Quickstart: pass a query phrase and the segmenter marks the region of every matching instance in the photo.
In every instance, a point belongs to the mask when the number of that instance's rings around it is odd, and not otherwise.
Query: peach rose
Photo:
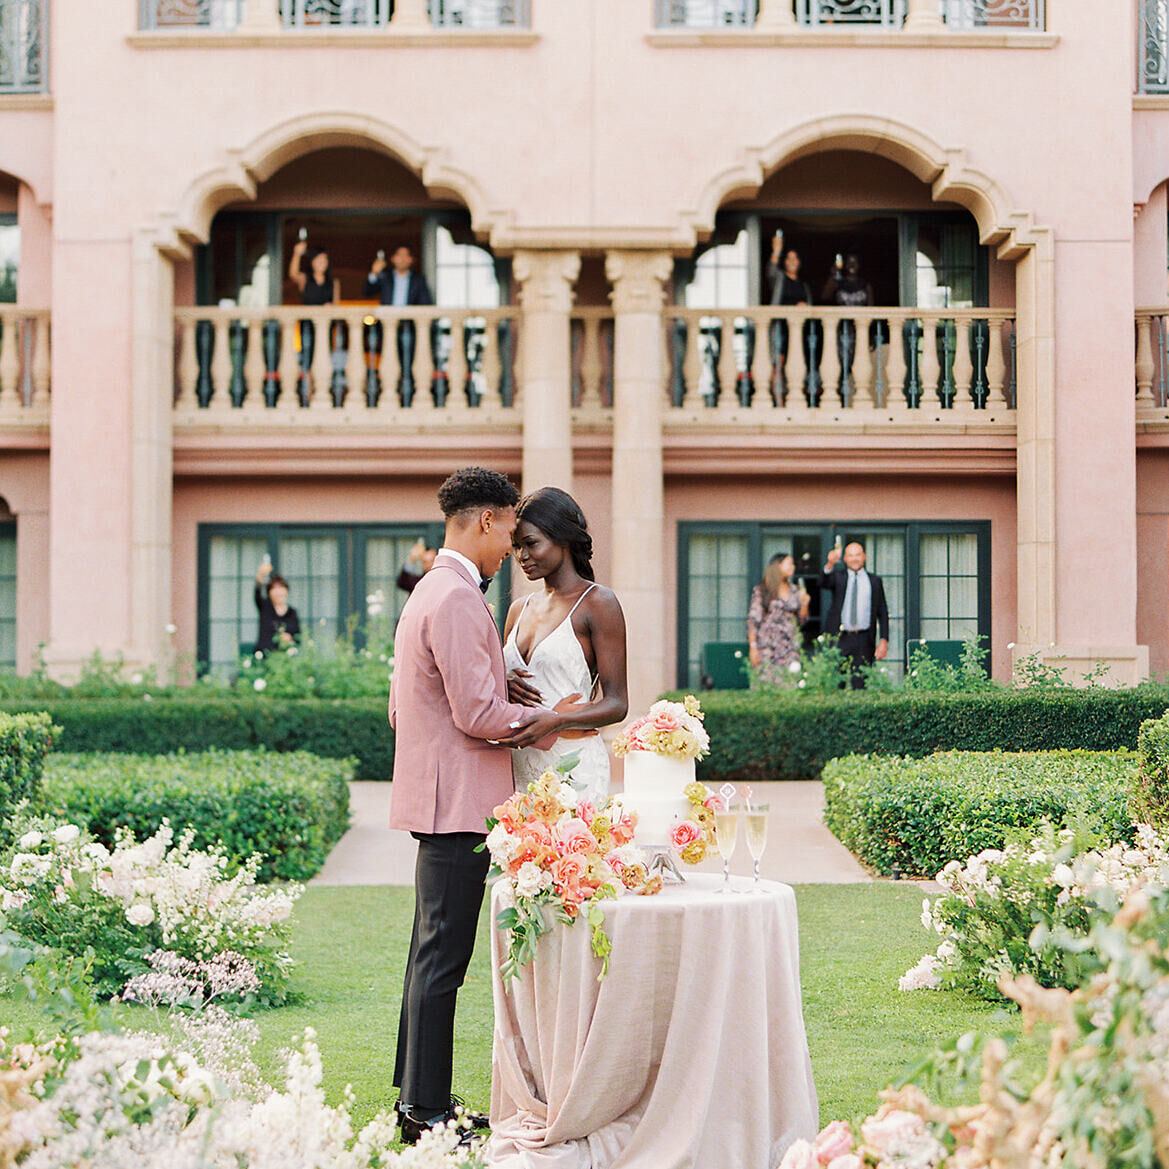
[[[551,863],[550,869],[554,882],[559,888],[567,890],[577,890],[587,871],[587,863],[581,855],[574,853],[570,853],[559,857]]]
[[[676,821],[670,830],[670,839],[672,844],[677,850],[681,851],[700,840],[702,835],[701,830],[693,821],[687,820]]]
[[[820,1161],[825,1164],[852,1151],[854,1143],[852,1132],[847,1123],[837,1120],[825,1127],[813,1142],[813,1149]]]
[[[555,832],[555,840],[557,851],[562,855],[575,853],[586,854],[596,850],[596,839],[586,824],[580,821],[571,819],[557,825]]]
[[[809,1141],[802,1139],[798,1139],[789,1146],[780,1163],[778,1169],[819,1169],[819,1162]]]

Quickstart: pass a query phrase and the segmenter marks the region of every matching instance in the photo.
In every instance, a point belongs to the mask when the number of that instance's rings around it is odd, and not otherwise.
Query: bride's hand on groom
[[[525,670],[515,669],[508,673],[507,680],[508,701],[515,704],[533,707],[541,706],[543,701],[542,693],[536,688],[524,680],[532,677],[531,673]]]

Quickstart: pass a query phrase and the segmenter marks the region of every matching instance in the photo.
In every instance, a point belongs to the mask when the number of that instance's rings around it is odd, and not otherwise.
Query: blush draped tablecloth
[[[613,944],[609,974],[598,983],[600,964],[591,954],[588,922],[556,927],[539,941],[534,962],[505,990],[499,972],[507,936],[492,930],[495,1021],[491,1115],[493,1130],[486,1163],[505,1169],[776,1169],[786,1147],[798,1137],[812,1139],[818,1130],[818,1108],[802,1015],[795,896],[789,886],[762,881],[762,893],[720,894],[721,877],[697,874],[653,897],[628,896],[605,904],[606,930]],[[499,909],[499,885],[492,895],[492,917]]]

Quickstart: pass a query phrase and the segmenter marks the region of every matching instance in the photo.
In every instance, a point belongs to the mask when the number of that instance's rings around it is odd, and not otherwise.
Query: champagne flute
[[[754,866],[753,892],[760,893],[760,861],[766,846],[769,804],[749,806],[745,813],[747,844]]]
[[[729,864],[737,843],[739,811],[733,800],[726,800],[726,810],[715,811],[714,815],[717,844],[722,859],[724,882],[719,892],[731,893],[729,870]]]

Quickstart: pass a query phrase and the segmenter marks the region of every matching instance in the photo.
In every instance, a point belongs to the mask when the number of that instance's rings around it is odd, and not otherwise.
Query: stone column
[[[664,567],[664,512],[662,415],[665,398],[663,311],[665,283],[672,272],[672,258],[667,252],[619,250],[606,254],[606,273],[613,286],[612,301],[615,312],[613,453],[612,458],[612,586],[620,599],[628,627],[628,675],[631,713],[642,713],[672,679],[665,659],[666,587]]]
[[[50,626],[46,660],[56,676],[75,679],[84,660],[98,648],[107,660],[119,654],[131,669],[157,662],[170,620],[171,439],[173,324],[170,265],[146,233],[137,233],[129,240],[57,240],[54,247],[54,270],[70,272],[71,279],[54,281],[51,420],[54,445],[50,467]]]
[[[793,27],[795,22],[792,6],[789,0],[760,0],[758,15],[755,26],[758,31],[776,31]]]
[[[523,417],[523,450],[522,477],[524,493],[549,484],[572,492],[573,464],[571,414],[571,360],[570,317],[573,301],[573,286],[580,269],[580,253],[573,251],[523,251],[515,253],[512,270],[520,284],[520,301],[523,311],[520,332],[522,382],[520,388]]]
[[[940,14],[937,0],[908,0],[905,28],[914,32],[942,31],[945,27]]]

